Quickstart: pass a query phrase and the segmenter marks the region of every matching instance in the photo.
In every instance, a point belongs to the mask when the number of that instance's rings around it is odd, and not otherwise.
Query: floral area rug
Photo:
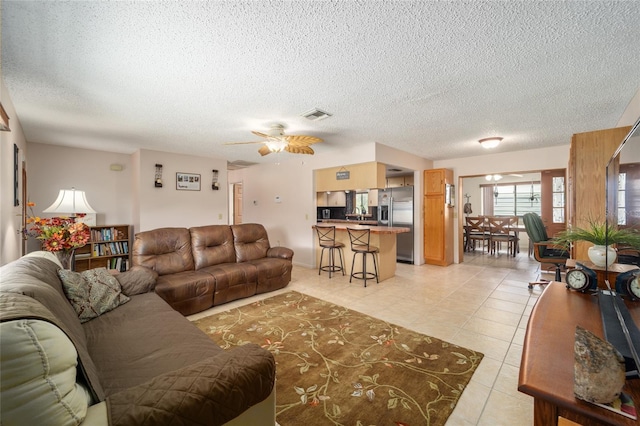
[[[276,413],[278,423],[282,426],[346,425],[351,426],[386,425],[444,425],[482,358],[483,354],[436,339],[298,292],[290,292],[207,317],[193,322],[224,349],[250,342],[257,343],[274,354],[277,365],[276,378]]]

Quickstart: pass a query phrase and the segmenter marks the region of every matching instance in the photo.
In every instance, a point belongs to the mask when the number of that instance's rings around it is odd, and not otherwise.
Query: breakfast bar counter
[[[396,234],[410,232],[410,228],[402,227],[376,226],[366,226],[341,222],[324,222],[320,225],[327,226],[335,226],[336,232],[336,241],[344,244],[344,260],[345,274],[349,275],[354,254],[351,250],[350,239],[346,228],[363,229],[371,229],[370,241],[370,245],[380,248],[378,257],[379,263],[379,282],[392,277],[395,275],[397,259],[397,247]],[[316,267],[320,266],[319,265],[321,250],[319,246],[316,233]],[[374,271],[373,263],[371,256],[367,256],[367,271]],[[355,267],[355,271],[361,271],[362,265],[357,264],[361,260],[358,258]],[[339,263],[337,257],[335,262]]]

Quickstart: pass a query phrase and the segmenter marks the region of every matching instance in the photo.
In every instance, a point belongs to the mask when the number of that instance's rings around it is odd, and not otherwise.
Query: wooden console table
[[[518,390],[534,397],[534,426],[558,425],[558,415],[585,426],[603,425],[638,426],[636,421],[575,398],[573,393],[574,381],[574,355],[575,327],[579,325],[599,336],[603,337],[603,329],[597,297],[566,289],[566,284],[552,281],[546,288],[533,308],[527,327],[520,368]],[[628,380],[624,390],[631,395],[637,407],[640,406],[640,379]],[[627,305],[636,324],[640,324],[640,303],[626,301]]]
[[[614,263],[610,265],[607,272],[606,267],[601,267],[597,266],[588,260],[584,260],[568,259],[566,262],[566,267],[571,269],[576,267],[576,263],[580,263],[596,272],[598,283],[598,288],[607,289],[605,282],[607,278],[612,289],[615,289],[615,281],[618,274],[633,270],[638,269],[638,266],[634,265],[622,264]]]

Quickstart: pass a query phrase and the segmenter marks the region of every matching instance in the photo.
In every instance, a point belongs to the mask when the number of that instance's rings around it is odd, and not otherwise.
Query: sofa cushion
[[[101,315],[129,301],[129,297],[121,293],[121,287],[117,279],[108,272],[106,268],[96,268],[79,273],[64,269],[59,269],[58,274],[62,280],[64,292],[75,310],[81,323],[88,321]]]
[[[290,260],[279,258],[263,258],[250,261],[248,263],[255,266],[257,270],[257,284],[256,293],[259,294],[283,288],[291,281],[292,264]]]
[[[87,345],[96,365],[107,396],[144,383],[163,373],[180,369],[223,351],[220,347],[182,315],[174,310],[155,293],[151,292],[131,297],[131,301],[83,325],[87,338]]]
[[[39,312],[39,318],[43,318],[59,327],[73,342],[80,357],[82,374],[85,380],[89,383],[93,398],[97,401],[104,400],[104,393],[99,381],[95,366],[88,352],[85,335],[78,317],[65,295],[57,272],[60,268],[60,264],[49,258],[25,256],[0,268],[0,319],[7,320],[21,318],[27,313]]]
[[[210,274],[200,271],[188,271],[184,272],[159,276],[155,288],[155,292],[173,308],[184,315],[188,315],[205,310],[212,306],[215,286],[215,280]]]
[[[194,263],[192,255],[191,243],[189,230],[185,228],[160,228],[158,229],[136,233],[133,246],[132,259],[134,265],[141,265],[157,271],[160,276],[165,275],[194,270]]]
[[[260,224],[242,224],[238,225],[232,225],[231,228],[234,236],[234,240],[237,262],[245,262],[266,257],[267,252],[270,247],[266,229]]]
[[[114,275],[122,287],[122,293],[128,296],[149,292],[154,290],[158,276],[157,272],[151,269],[141,266],[135,265],[125,272],[117,273]]]
[[[218,353],[208,358],[175,371],[170,371],[140,385],[109,396],[107,400],[112,426],[151,425],[224,425],[252,406],[273,396],[275,380],[276,365],[272,354],[256,344],[248,343]],[[275,416],[259,418],[257,423],[248,419],[240,425],[274,424]],[[276,407],[273,400],[273,411],[268,409],[267,413],[273,413]]]
[[[258,270],[254,265],[247,263],[228,263],[207,267],[200,270],[209,274],[215,279],[215,291],[213,295],[213,305],[216,306],[230,301],[252,296],[256,294],[256,290],[258,278]]]
[[[194,261],[196,270],[210,266],[225,263],[235,263],[236,261],[233,235],[231,229],[228,225],[213,225],[209,226],[195,227],[189,229],[191,235],[191,239]]]
[[[58,327],[46,321],[30,319],[20,319],[0,323],[0,356],[1,362],[0,379],[2,395],[2,409],[1,416],[3,424],[76,425],[84,421],[91,398],[87,390],[76,382],[78,355],[72,342]]]

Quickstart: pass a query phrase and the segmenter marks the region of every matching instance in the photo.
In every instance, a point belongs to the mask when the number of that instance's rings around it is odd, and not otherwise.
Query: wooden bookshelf
[[[131,264],[132,232],[132,225],[105,225],[101,226],[91,226],[90,231],[91,235],[89,244],[75,250],[75,263],[74,270],[78,272],[101,267],[123,271],[128,270]]]

